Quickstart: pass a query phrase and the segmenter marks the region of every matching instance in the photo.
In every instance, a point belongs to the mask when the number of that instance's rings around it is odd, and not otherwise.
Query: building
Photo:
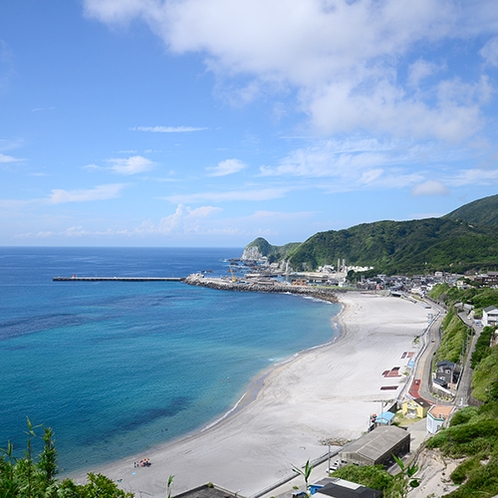
[[[325,478],[310,487],[311,493],[318,497],[322,498],[326,497],[331,498],[378,498],[382,497],[382,492],[348,481],[338,478]]]
[[[426,424],[427,432],[433,434],[437,432],[445,423],[453,412],[456,407],[449,405],[433,405],[427,413],[427,419]]]
[[[496,326],[498,321],[498,308],[495,306],[490,306],[483,309],[483,313],[482,320],[483,326]]]
[[[209,483],[184,492],[177,495],[173,498],[242,498],[237,492],[232,492],[213,484]]]
[[[352,464],[364,466],[375,465],[390,465],[393,461],[392,455],[401,456],[410,451],[410,435],[407,431],[396,426],[388,425],[384,425],[376,428],[343,448],[339,453],[341,464]]]
[[[449,386],[455,385],[458,381],[460,374],[461,369],[459,365],[447,360],[443,360],[436,364],[436,379],[439,379],[440,381],[444,381],[445,384]],[[443,385],[442,382],[438,384]]]
[[[429,402],[422,398],[417,398],[413,399],[408,399],[402,402],[402,412],[404,417],[424,418],[426,416],[427,412],[431,406]]]
[[[395,416],[395,414],[391,412],[387,411],[388,412],[383,412],[377,416],[376,417],[374,422],[375,426],[387,425],[391,425]]]

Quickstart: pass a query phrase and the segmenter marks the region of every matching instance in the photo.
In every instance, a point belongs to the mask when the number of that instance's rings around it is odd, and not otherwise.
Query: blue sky
[[[403,220],[443,215],[470,201],[498,193],[497,107],[498,71],[498,9],[492,0],[229,0],[4,0],[0,4],[0,245],[117,246],[197,246],[242,247],[260,235],[275,245],[304,240],[316,232],[386,219]]]

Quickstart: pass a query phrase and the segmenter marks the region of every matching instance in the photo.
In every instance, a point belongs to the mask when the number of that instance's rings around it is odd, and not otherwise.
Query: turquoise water
[[[229,265],[224,258],[240,257],[241,249],[61,248],[0,248],[0,364],[2,375],[0,386],[0,448],[10,439],[18,449],[25,445],[26,416],[34,423],[52,427],[55,432],[60,466],[69,471],[134,454],[204,427],[234,406],[255,374],[297,352],[332,340],[335,332],[330,319],[339,311],[339,306],[288,295],[228,292],[195,287],[175,282],[52,282],[53,276],[183,276],[202,270],[212,270],[214,275],[228,275]]]

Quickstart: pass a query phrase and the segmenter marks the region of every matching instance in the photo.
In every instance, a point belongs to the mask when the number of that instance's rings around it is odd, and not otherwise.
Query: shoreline
[[[393,367],[393,361],[409,348],[413,349],[413,338],[422,333],[426,320],[426,310],[416,304],[396,298],[355,292],[339,295],[341,310],[330,319],[338,327],[339,335],[328,343],[302,351],[260,373],[249,383],[249,387],[232,409],[198,431],[154,448],[146,454],[127,458],[90,470],[103,474],[120,483],[120,487],[137,495],[164,496],[168,475],[175,474],[173,494],[210,482],[248,496],[276,482],[288,473],[293,465],[302,465],[308,458],[313,459],[326,453],[326,447],[320,442],[332,436],[336,439],[352,439],[359,436],[366,428],[369,414],[379,411],[379,399],[392,399],[393,392],[379,390],[378,384],[396,382],[401,393],[406,378],[384,379],[379,375],[383,370]],[[148,468],[133,468],[133,462],[145,456],[150,458],[152,466]],[[70,476],[83,483],[86,474],[80,470]],[[383,321],[386,331],[379,331],[378,323]]]

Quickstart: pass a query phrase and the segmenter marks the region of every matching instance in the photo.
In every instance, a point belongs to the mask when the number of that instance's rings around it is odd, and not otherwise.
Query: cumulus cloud
[[[165,217],[161,219],[157,227],[158,233],[167,234],[178,232],[182,233],[198,231],[201,220],[209,216],[214,213],[218,213],[222,209],[216,207],[206,206],[195,209],[179,204],[174,214]]]
[[[126,185],[124,184],[109,184],[97,186],[92,189],[65,190],[61,189],[53,189],[48,201],[52,204],[57,204],[73,202],[82,202],[106,200],[118,197],[121,191]]]
[[[411,191],[411,194],[415,197],[421,196],[425,196],[448,195],[449,192],[447,188],[442,182],[435,180],[428,180],[424,182],[414,186]]]
[[[209,69],[215,72],[221,81],[240,76],[237,84],[225,86],[246,101],[253,99],[266,86],[297,89],[297,105],[309,117],[314,128],[321,133],[351,132],[356,129],[372,132],[456,141],[469,137],[481,128],[480,101],[475,91],[470,99],[464,91],[455,93],[450,100],[437,91],[445,81],[443,77],[435,78],[441,63],[427,59],[412,61],[411,56],[415,47],[436,42],[442,44],[457,37],[467,37],[492,32],[491,25],[496,18],[491,2],[473,2],[467,6],[456,0],[386,0],[382,2],[370,0],[352,2],[348,0],[266,0],[182,0],[84,0],[85,13],[106,23],[125,23],[138,18],[147,23],[173,53],[182,54],[193,52],[202,54]],[[491,41],[482,49],[482,55],[490,64],[497,60],[495,42]],[[460,83],[462,90],[472,84],[478,87],[480,82]],[[400,76],[408,74],[405,85]]]
[[[248,167],[243,162],[237,159],[228,159],[221,162],[215,167],[210,167],[206,168],[209,173],[209,176],[218,177],[230,175],[238,172]]]

